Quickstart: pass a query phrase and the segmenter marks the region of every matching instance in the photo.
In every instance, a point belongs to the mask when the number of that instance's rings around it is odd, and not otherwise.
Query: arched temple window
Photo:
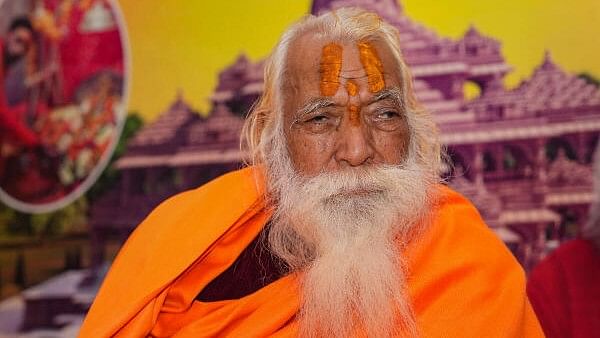
[[[464,82],[463,87],[463,93],[465,100],[472,100],[479,97],[481,95],[482,91],[482,86],[476,82],[468,80]]]
[[[557,157],[560,153],[564,153],[568,159],[573,160],[577,159],[576,153],[571,145],[566,139],[562,138],[551,138],[547,143],[545,147],[546,156],[549,162],[553,162]]]
[[[515,178],[525,177],[531,175],[531,171],[532,165],[527,153],[521,146],[515,145],[504,145],[502,153],[502,167],[505,173],[512,175],[514,179]]]
[[[580,227],[579,220],[577,214],[574,210],[567,208],[563,208],[557,211],[561,216],[561,220],[558,229],[558,238],[562,240],[575,238],[578,235]]]
[[[445,160],[447,168],[444,178],[450,179],[450,180],[457,176],[461,176],[471,180],[471,175],[468,164],[464,156],[454,149],[448,149],[446,158]]]
[[[257,95],[244,95],[235,98],[227,102],[226,104],[230,111],[237,115],[245,118],[254,104],[258,97]]]
[[[590,138],[589,142],[587,144],[584,161],[585,164],[589,164],[593,162],[594,158],[594,154],[599,141],[599,139],[598,135],[594,135],[596,136]]]
[[[518,166],[515,148],[507,146],[503,149],[503,169],[506,171],[516,171]]]
[[[483,168],[484,172],[493,172],[497,170],[496,160],[495,160],[493,155],[491,152],[487,151],[483,153]]]

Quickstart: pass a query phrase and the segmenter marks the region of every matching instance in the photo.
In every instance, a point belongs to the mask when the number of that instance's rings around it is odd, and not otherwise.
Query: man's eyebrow
[[[296,117],[299,118],[304,115],[309,114],[321,108],[332,106],[335,104],[333,100],[329,98],[322,97],[318,97],[310,100],[296,112]]]
[[[402,104],[402,100],[401,91],[397,88],[387,88],[382,90],[375,94],[371,100],[369,101],[367,105],[368,105],[381,101],[388,99],[391,99],[397,101],[396,103],[400,105]]]

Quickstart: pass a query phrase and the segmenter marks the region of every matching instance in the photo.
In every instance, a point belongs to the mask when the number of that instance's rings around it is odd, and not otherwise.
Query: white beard
[[[433,180],[410,156],[402,166],[376,165],[360,168],[350,168],[313,177],[303,177],[295,173],[286,155],[271,162],[267,172],[271,183],[270,191],[275,203],[275,212],[269,235],[269,244],[272,251],[289,265],[291,272],[299,271],[302,278],[301,293],[302,304],[298,317],[301,336],[323,336],[344,337],[353,336],[354,330],[362,330],[370,337],[388,337],[402,333],[408,336],[417,336],[416,324],[407,292],[406,278],[400,251],[430,206],[429,198]]]

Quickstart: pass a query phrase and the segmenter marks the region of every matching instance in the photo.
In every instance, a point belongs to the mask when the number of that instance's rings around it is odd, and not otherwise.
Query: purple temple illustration
[[[527,271],[560,243],[577,235],[580,226],[585,223],[592,198],[592,158],[600,130],[600,89],[574,74],[570,74],[553,61],[551,54],[540,55],[540,63],[530,77],[511,90],[504,86],[503,79],[512,70],[502,55],[500,42],[479,32],[476,27],[470,27],[460,39],[444,38],[408,17],[400,4],[393,0],[314,0],[311,10],[313,14],[343,6],[357,6],[377,12],[399,29],[404,56],[414,77],[414,86],[418,99],[433,115],[439,126],[448,156],[445,175],[449,184],[472,200],[487,223],[508,246]],[[127,153],[116,162],[120,175],[119,183],[91,206],[90,222],[95,265],[100,279],[106,240],[117,233],[123,240],[157,204],[176,193],[197,187],[221,174],[241,167],[246,159],[238,144],[244,117],[263,89],[263,62],[252,63],[245,55],[240,55],[235,62],[220,73],[217,86],[211,96],[212,108],[205,118],[186,102],[182,93],[178,93],[168,109],[137,133],[129,143]],[[479,88],[479,95],[471,100],[464,96],[464,88],[468,83]]]
[[[409,18],[395,1],[344,1],[314,0],[312,8],[314,14],[337,7],[352,5],[376,11],[399,29],[404,54],[414,77],[414,86],[418,99],[432,113],[442,132],[442,140],[447,147],[448,163],[446,175],[450,184],[473,201],[490,227],[502,238],[527,270],[536,264],[545,254],[564,240],[576,236],[579,226],[585,222],[592,195],[591,157],[600,132],[600,90],[573,74],[569,74],[553,61],[550,52],[540,56],[541,63],[529,78],[510,91],[503,86],[503,78],[512,70],[502,56],[500,42],[481,34],[472,26],[458,41],[444,38]],[[102,243],[107,234],[117,232],[126,236],[154,206],[172,194],[198,186],[219,175],[242,165],[244,154],[239,151],[239,136],[244,116],[262,91],[263,63],[251,63],[243,54],[234,63],[220,73],[218,85],[211,98],[213,108],[207,118],[202,118],[179,95],[170,107],[155,121],[140,131],[129,145],[128,153],[116,163],[123,176],[118,187],[93,206],[92,221],[98,263],[102,257]],[[466,83],[472,83],[480,89],[479,97],[471,100],[464,98],[463,89]]]

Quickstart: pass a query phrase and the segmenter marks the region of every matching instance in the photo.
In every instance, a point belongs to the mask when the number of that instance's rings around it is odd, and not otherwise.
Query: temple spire
[[[544,58],[541,67],[541,69],[546,70],[552,70],[558,68],[553,59],[551,55],[551,53],[547,48],[544,53]]]
[[[466,37],[480,37],[482,36],[473,23],[470,23],[468,28],[464,35]]]

